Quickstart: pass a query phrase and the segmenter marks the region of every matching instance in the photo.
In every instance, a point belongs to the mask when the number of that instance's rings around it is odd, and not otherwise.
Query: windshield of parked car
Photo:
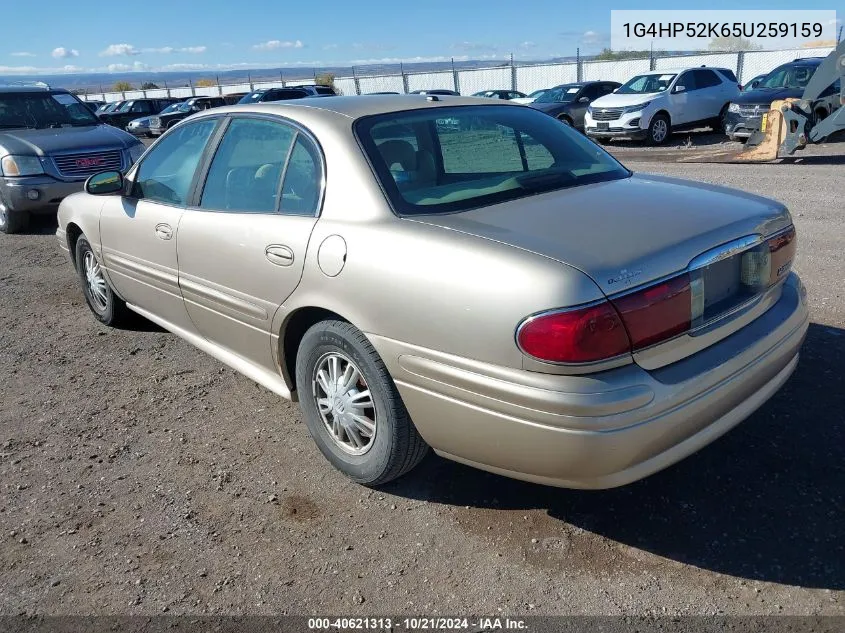
[[[166,114],[174,112],[180,111],[180,107],[184,103],[176,103],[169,105],[158,114]]]
[[[249,93],[243,96],[238,102],[238,104],[244,104],[253,103],[259,101],[263,95],[268,91],[265,90],[258,90]]]
[[[192,112],[193,104],[186,102],[181,102],[183,103],[174,104],[174,111],[179,111],[177,112],[183,113]]]
[[[785,66],[777,68],[768,75],[758,84],[757,89],[780,89],[784,88],[803,89],[806,87],[816,68],[815,66],[800,65],[796,66]]]
[[[44,92],[31,93],[27,92],[0,93],[0,129],[27,128],[54,128],[69,126],[98,125],[99,120],[88,107],[71,94]]]
[[[563,85],[547,90],[535,100],[535,103],[556,103],[554,102],[566,103],[574,101],[583,86],[580,84]]]
[[[549,89],[541,89],[530,93],[528,96],[529,97],[536,99],[538,98],[548,90]]]
[[[616,94],[645,94],[662,92],[666,90],[677,75],[669,72],[665,74],[651,74],[635,76],[616,90]]]
[[[536,109],[492,105],[486,106],[439,107],[377,115],[360,119],[355,123],[355,130],[395,210],[401,215],[412,215],[457,212],[555,190],[628,177],[631,173],[602,149],[579,133]]]
[[[135,101],[127,101],[113,112],[118,113],[125,113],[129,112],[133,105],[134,105]]]

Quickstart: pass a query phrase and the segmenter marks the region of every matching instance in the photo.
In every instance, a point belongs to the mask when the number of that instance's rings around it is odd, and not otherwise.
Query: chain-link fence
[[[581,60],[557,63],[531,64],[508,64],[496,67],[455,69],[424,72],[408,72],[401,68],[396,73],[360,74],[333,78],[335,89],[342,94],[349,95],[389,92],[407,93],[419,90],[448,89],[468,95],[484,90],[514,90],[528,93],[560,84],[580,81],[601,80],[624,82],[639,73],[656,70],[701,66],[730,68],[742,83],[794,59],[829,55],[833,47],[767,51],[754,51],[663,56],[656,54],[646,58],[613,60]],[[81,95],[83,99],[113,101],[145,97],[165,97],[188,98],[192,96],[217,96],[266,88],[314,84],[314,79],[285,80],[282,76],[278,81],[266,81],[210,86],[198,86],[118,92],[106,92]]]

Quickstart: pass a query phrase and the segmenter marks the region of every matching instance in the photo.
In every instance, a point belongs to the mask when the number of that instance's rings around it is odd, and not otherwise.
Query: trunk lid
[[[695,257],[717,246],[751,234],[769,235],[792,224],[787,209],[778,202],[751,194],[722,187],[656,175],[636,174],[630,178],[572,188],[528,197],[518,200],[455,214],[419,216],[414,220],[507,244],[563,262],[589,275],[606,294],[611,295],[661,278],[685,269]]]

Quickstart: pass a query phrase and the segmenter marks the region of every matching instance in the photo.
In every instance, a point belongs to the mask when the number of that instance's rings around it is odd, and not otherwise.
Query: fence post
[[[576,77],[578,82],[583,81],[583,74],[582,61],[580,55],[580,47],[576,47]]]
[[[510,54],[511,76],[511,90],[516,92],[517,88],[517,72],[516,67],[514,63],[513,53]]]
[[[253,83],[251,77],[251,76],[248,72],[248,80],[249,88],[250,92],[254,90]]]
[[[352,68],[353,79],[356,95],[360,95],[361,94],[360,83],[359,79],[356,73],[354,65]]]
[[[737,69],[736,74],[737,78],[740,83],[742,82],[742,70],[743,70],[745,51],[739,51],[737,55]]]
[[[286,83],[284,77],[283,72],[280,71],[280,77],[281,83],[283,87],[286,87]]]
[[[452,76],[453,80],[453,91],[460,93],[460,83],[459,74],[455,67],[453,56],[451,59]],[[407,93],[407,87],[406,90]]]
[[[403,89],[404,93],[407,94],[409,93],[409,83],[407,74],[404,71],[404,67],[400,61],[400,73],[402,77]],[[457,87],[456,90],[457,92]]]
[[[652,71],[656,70],[656,59],[654,54],[653,45],[653,43],[650,49],[649,60],[649,67],[650,71]]]

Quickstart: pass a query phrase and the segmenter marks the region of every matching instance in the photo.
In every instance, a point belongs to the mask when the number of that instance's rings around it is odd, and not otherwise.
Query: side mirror
[[[751,81],[750,89],[752,89],[752,90],[757,88],[761,82],[760,80],[756,80],[752,82]]]
[[[684,85],[676,85],[673,90],[674,93],[678,93],[683,92],[687,89]]]
[[[579,104],[580,103],[590,103],[591,100],[587,97],[585,96],[578,99]]]
[[[124,179],[122,174],[118,171],[104,171],[91,176],[86,180],[84,188],[86,192],[92,195],[104,195],[122,192],[124,185]]]

